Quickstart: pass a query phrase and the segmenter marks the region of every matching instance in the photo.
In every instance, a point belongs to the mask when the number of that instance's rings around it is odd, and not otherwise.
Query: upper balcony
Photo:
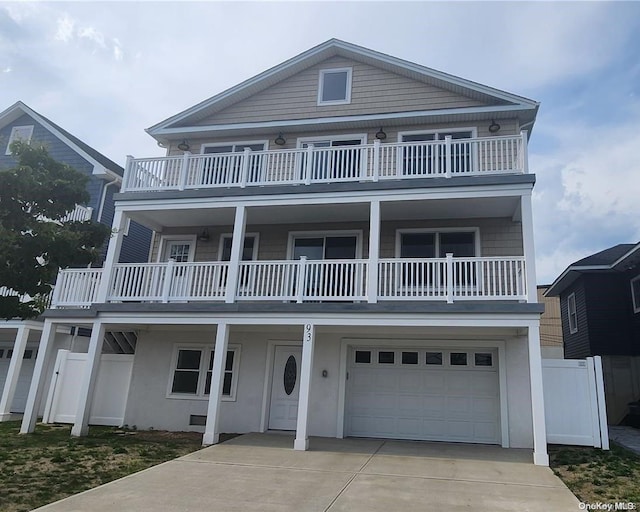
[[[152,158],[128,158],[123,180],[122,192],[178,191],[196,189],[263,187],[275,185],[309,185],[317,183],[356,182],[376,182],[386,180],[409,180],[417,178],[450,178],[460,176],[476,176],[527,173],[527,140],[526,131],[518,135],[464,139],[452,139],[449,135],[443,140],[423,142],[381,143],[377,139],[374,143],[354,146],[324,147],[309,146],[304,148],[255,151],[248,149],[234,153],[190,154]]]

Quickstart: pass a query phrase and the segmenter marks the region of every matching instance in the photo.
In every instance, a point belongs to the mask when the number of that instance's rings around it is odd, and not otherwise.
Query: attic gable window
[[[33,132],[34,127],[32,124],[27,126],[14,126],[11,131],[11,132],[6,149],[5,155],[11,155],[10,145],[15,141],[20,140],[28,144],[30,142]]]
[[[318,105],[350,104],[351,99],[352,68],[338,68],[330,69],[320,70],[318,91]]]

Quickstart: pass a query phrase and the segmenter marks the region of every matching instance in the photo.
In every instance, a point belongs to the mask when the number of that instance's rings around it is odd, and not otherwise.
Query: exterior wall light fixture
[[[379,131],[375,134],[376,139],[381,140],[381,141],[386,139],[387,138],[387,134],[384,132],[383,127],[380,127]]]
[[[283,136],[283,134],[281,131],[275,139],[274,142],[276,145],[283,146],[285,143],[286,145],[286,140]]]

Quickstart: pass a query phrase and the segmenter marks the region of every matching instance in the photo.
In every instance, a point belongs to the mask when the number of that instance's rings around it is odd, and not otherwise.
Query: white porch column
[[[541,361],[540,334],[539,324],[528,327],[528,348],[532,411],[534,451],[533,453],[535,465],[549,466],[549,459],[547,451],[547,444],[545,418],[543,388],[542,366]]]
[[[224,377],[224,373],[229,336],[229,326],[225,323],[220,323],[217,327],[215,344],[213,365],[205,431],[203,438],[203,445],[209,445],[218,443],[219,439],[219,428],[220,404],[222,396]]]
[[[380,242],[380,200],[375,200],[370,202],[369,243],[369,257],[368,280],[367,290],[369,303],[377,303],[378,297],[379,254]]]
[[[94,392],[105,333],[105,325],[97,319],[93,324],[87,357],[87,361],[80,384],[80,389],[76,411],[75,422],[71,430],[71,435],[76,437],[88,435],[88,425]]]
[[[126,214],[121,210],[116,209],[112,225],[113,234],[109,241],[107,252],[105,258],[100,284],[97,295],[97,302],[102,303],[106,302],[113,269],[113,265],[117,263],[119,258],[125,229],[127,220]]]
[[[33,432],[35,428],[39,408],[44,386],[44,370],[49,359],[56,333],[56,324],[49,319],[45,319],[32,378],[22,423],[20,433],[26,433]]]
[[[533,226],[533,218],[532,211],[531,194],[521,196],[521,215],[524,257],[525,255],[527,296],[527,302],[537,302],[536,276],[535,253]]]
[[[25,350],[29,335],[30,329],[23,325],[18,328],[13,348],[13,351],[0,402],[0,421],[7,421],[11,416],[10,410],[16,390]]]
[[[307,323],[304,327],[301,366],[297,422],[296,435],[294,446],[294,450],[307,450],[309,447],[308,432],[308,424],[310,393],[313,367],[313,361],[315,338],[315,326]]]
[[[246,206],[238,206],[236,208],[229,266],[227,277],[227,281],[225,303],[231,303],[235,302],[239,276],[239,266],[241,261],[244,244],[246,221]]]

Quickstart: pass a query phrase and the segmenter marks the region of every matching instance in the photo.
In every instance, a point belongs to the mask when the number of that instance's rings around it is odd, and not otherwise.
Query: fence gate
[[[599,355],[582,360],[546,359],[542,361],[547,443],[592,446],[609,450],[609,444],[603,381],[602,363]]]
[[[96,425],[121,426],[123,423],[133,364],[133,355],[127,354],[102,354],[100,360],[91,408],[89,423]],[[73,353],[66,350],[59,350],[46,401],[43,422],[48,423],[74,423],[79,395],[79,384],[82,380],[87,361],[87,353]]]

